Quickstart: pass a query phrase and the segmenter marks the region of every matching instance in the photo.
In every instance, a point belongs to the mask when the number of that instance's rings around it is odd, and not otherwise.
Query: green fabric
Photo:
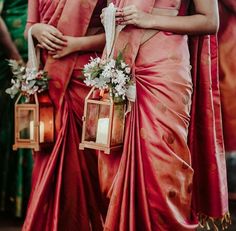
[[[16,45],[22,57],[26,60],[27,56],[27,43],[25,39],[24,38],[24,30],[26,22],[27,16],[27,0],[0,0],[2,3],[2,11],[1,15],[4,20],[11,35],[12,39]]]
[[[13,111],[14,113],[14,101],[5,93],[5,89],[10,86],[11,74],[2,49],[0,49],[0,211],[7,211],[12,213],[19,218],[23,215],[26,208],[30,191],[30,187],[32,166],[33,163],[31,150],[20,149],[16,152],[12,151],[12,147],[14,140],[14,128],[13,124],[14,118]],[[27,43],[24,38],[23,34],[26,21],[27,9],[27,0],[0,0],[0,14],[7,26],[12,38],[24,60],[27,60]]]

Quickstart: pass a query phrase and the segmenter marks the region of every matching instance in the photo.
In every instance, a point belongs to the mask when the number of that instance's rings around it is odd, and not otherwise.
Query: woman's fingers
[[[43,48],[48,50],[49,51],[55,51],[55,49],[51,47],[44,42],[42,40],[41,44]]]
[[[58,59],[62,57],[60,54],[56,54],[52,56],[54,59]]]
[[[64,37],[63,35],[63,41],[62,39],[55,36],[55,34],[53,34],[49,33],[48,35],[48,39],[54,43],[55,44],[61,46],[66,46],[67,45],[67,41]]]
[[[48,51],[48,54],[53,55],[54,55],[58,52],[56,51]]]
[[[135,6],[131,5],[133,6],[128,6],[123,8],[116,12],[116,22],[119,24],[126,24],[126,23],[128,20],[130,24],[130,20],[135,19],[133,18],[137,17],[137,12],[138,12]]]
[[[41,45],[43,41],[44,45],[44,48],[46,43],[47,47],[50,47],[50,51],[55,50],[60,50],[67,45],[67,42],[65,42],[66,40],[63,36],[59,38],[63,38],[63,40],[62,40],[55,36],[55,32],[48,32],[43,35]],[[58,37],[58,34],[57,35]]]
[[[54,29],[51,33],[54,37],[61,41],[65,43],[67,42],[67,40],[64,35],[55,28]]]
[[[32,33],[35,38],[36,38],[43,48],[48,50],[49,51],[62,50],[62,48],[67,46],[67,40],[66,38],[58,29],[51,25],[40,23],[39,24],[35,24],[33,27]]]
[[[130,15],[115,19],[117,20],[115,21],[119,24],[123,25],[134,24],[134,22],[137,16],[135,15],[137,14],[130,14]]]
[[[130,14],[138,12],[137,8],[135,7],[137,6],[132,5],[130,6],[124,7],[122,10],[123,14],[126,16]]]
[[[56,50],[60,50],[64,47],[59,45],[58,45],[53,42],[47,37],[48,38],[44,38],[43,41],[45,43],[52,48]]]

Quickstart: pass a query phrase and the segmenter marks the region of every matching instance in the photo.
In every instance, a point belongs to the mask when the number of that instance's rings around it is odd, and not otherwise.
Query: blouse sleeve
[[[39,5],[39,0],[28,0],[28,15],[26,27],[25,32],[27,32],[30,27],[31,26],[36,23],[40,22],[39,11],[38,9]]]

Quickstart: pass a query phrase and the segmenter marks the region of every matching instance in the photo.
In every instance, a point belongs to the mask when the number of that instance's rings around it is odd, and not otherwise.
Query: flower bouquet
[[[85,79],[84,81],[86,85],[98,88],[102,90],[108,90],[115,101],[122,101],[126,100],[126,93],[129,87],[132,83],[131,78],[131,69],[128,64],[126,64],[124,60],[121,51],[115,59],[111,58],[106,60],[98,57],[94,58],[91,57],[90,62],[84,66],[83,72]]]
[[[37,71],[37,69],[36,68],[32,68],[26,67],[19,63],[15,60],[9,60],[9,65],[11,69],[13,76],[11,80],[12,85],[9,89],[8,87],[5,92],[11,96],[11,98],[14,98],[17,94],[21,93],[22,96],[25,96],[25,102],[29,101],[31,95],[42,92],[48,88],[48,82],[49,78],[48,77],[47,72],[43,71],[44,70]]]

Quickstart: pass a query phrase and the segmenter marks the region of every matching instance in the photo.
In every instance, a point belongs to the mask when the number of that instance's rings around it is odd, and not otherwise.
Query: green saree
[[[1,48],[0,53],[0,211],[4,211],[12,213],[18,217],[22,216],[26,207],[28,198],[30,191],[31,174],[32,164],[32,156],[30,150],[19,150],[16,152],[12,151],[12,147],[14,136],[13,118],[14,102],[5,92],[5,90],[10,84],[11,74],[6,61],[6,56]],[[23,36],[27,13],[27,0],[0,0],[0,14],[6,25],[13,41],[18,49],[21,56],[25,61],[27,58],[27,44]]]

